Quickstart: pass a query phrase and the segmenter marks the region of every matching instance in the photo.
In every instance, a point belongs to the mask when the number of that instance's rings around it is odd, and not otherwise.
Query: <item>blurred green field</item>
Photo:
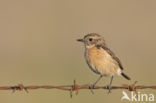
[[[128,81],[120,77],[115,77],[112,85],[132,84],[134,81],[138,81],[138,84],[149,85],[156,85],[155,75],[156,69],[155,63],[156,59],[156,18],[156,0],[87,0],[44,0],[1,0],[0,3],[0,77],[0,86],[5,86],[16,85],[21,82],[25,85],[61,85],[72,84],[74,79],[76,79],[78,84],[86,84],[94,82],[99,76],[90,71],[84,59],[84,49],[82,44],[76,42],[76,39],[82,38],[85,34],[95,32],[104,36],[107,44],[116,54],[120,58],[124,68],[124,72],[132,78],[132,80]],[[110,103],[114,102],[121,103],[122,90],[113,90],[111,94],[108,95],[106,90],[96,90],[93,96],[89,90],[80,90],[78,96],[73,95],[72,100],[70,97],[69,92],[53,89],[50,90],[42,89],[28,91],[30,93],[16,91],[14,94],[12,91],[0,91],[0,103],[53,103],[78,103],[82,102],[89,103],[103,103],[105,102]],[[103,78],[97,85],[108,85],[110,78]],[[156,95],[156,91],[151,89],[138,90],[143,93],[152,93]],[[126,99],[123,103],[127,103]]]

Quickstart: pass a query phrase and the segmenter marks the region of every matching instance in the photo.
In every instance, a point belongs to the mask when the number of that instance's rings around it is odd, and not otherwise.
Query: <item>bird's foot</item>
[[[106,87],[108,90],[108,94],[111,93],[111,87],[112,86],[108,85]]]
[[[95,85],[93,84],[92,83],[89,87],[90,91],[91,89],[92,94],[94,94],[93,90]]]

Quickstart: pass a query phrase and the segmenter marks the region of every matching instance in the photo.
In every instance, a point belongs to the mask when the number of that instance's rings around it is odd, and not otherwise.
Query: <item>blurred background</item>
[[[18,83],[22,83],[27,86],[28,85],[60,85],[73,84],[73,80],[76,79],[78,84],[84,84],[93,83],[98,77],[98,75],[94,74],[88,67],[84,59],[84,49],[83,44],[76,42],[76,39],[81,38],[86,34],[94,32],[94,33],[98,33],[104,36],[108,46],[113,50],[120,59],[124,67],[124,72],[132,78],[131,82],[121,77],[115,77],[112,85],[132,84],[134,81],[138,81],[138,85],[156,85],[155,75],[156,69],[156,27],[156,0],[0,0],[0,77],[0,86],[4,86],[17,85]],[[54,89],[48,90],[42,89],[28,91],[30,93],[16,91],[14,94],[12,91],[0,91],[0,103],[42,103],[44,102],[49,103],[53,102],[58,103],[68,103],[75,102],[73,103],[85,102],[94,103],[96,102],[101,103],[105,102],[109,103],[116,102],[121,102],[122,90],[113,90],[111,94],[107,94],[108,91],[104,90],[95,90],[93,96],[89,90],[83,90],[79,91],[79,95],[75,96],[71,99],[68,92]],[[102,79],[97,85],[108,85],[110,78],[107,77]],[[152,93],[156,95],[156,90],[145,89],[143,90],[138,90],[142,93]],[[126,100],[122,102],[126,102]]]

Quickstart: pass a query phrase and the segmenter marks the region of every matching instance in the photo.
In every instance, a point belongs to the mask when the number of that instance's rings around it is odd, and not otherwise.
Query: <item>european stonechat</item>
[[[77,39],[77,41],[82,42],[84,43],[85,49],[85,59],[90,69],[97,74],[101,75],[100,76],[90,87],[90,89],[93,89],[97,82],[104,76],[110,76],[111,78],[109,85],[107,86],[109,90],[109,94],[110,93],[111,83],[112,85],[113,76],[117,74],[117,75],[121,75],[128,80],[130,80],[130,79],[127,75],[122,72],[123,68],[123,67],[119,59],[107,46],[104,39],[105,38],[100,35],[95,33],[92,33],[85,35],[83,39]]]

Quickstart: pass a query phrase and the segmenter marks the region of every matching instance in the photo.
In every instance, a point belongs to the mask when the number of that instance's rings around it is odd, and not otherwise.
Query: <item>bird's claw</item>
[[[111,93],[111,87],[112,86],[108,85],[106,87],[108,90],[108,94]]]
[[[91,89],[92,94],[94,94],[93,90],[95,85],[91,84],[89,87],[90,91]]]

